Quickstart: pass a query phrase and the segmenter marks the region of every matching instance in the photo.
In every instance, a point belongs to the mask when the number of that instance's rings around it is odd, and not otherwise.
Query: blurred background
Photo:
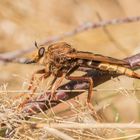
[[[12,51],[30,47],[33,46],[35,41],[39,43],[44,41],[51,36],[60,35],[63,33],[70,31],[81,25],[85,23],[92,22],[96,22],[104,20],[108,20],[116,18],[121,18],[129,16],[138,16],[140,12],[140,1],[136,0],[75,0],[33,0],[21,0],[23,1],[15,0],[14,1],[8,0],[3,0],[0,4],[0,53],[10,52]],[[127,57],[140,52],[140,22],[135,22],[131,23],[121,24],[102,27],[104,28],[93,29],[80,33],[68,38],[62,39],[74,47],[79,50],[88,51],[114,57],[120,59]],[[132,122],[130,121],[139,122],[140,120],[140,114],[139,95],[139,91],[135,91],[135,89],[140,87],[139,81],[134,79],[123,76],[119,77],[109,81],[95,88],[98,89],[110,89],[110,91],[103,90],[95,92],[95,98],[96,105],[107,106],[104,110],[105,117],[108,121],[125,122]],[[27,65],[23,64],[7,63],[0,62],[0,81],[1,91],[4,87],[7,89],[17,90],[26,89],[26,81],[29,81],[31,74],[39,67],[37,66]],[[118,92],[114,91],[111,89],[120,89]],[[27,57],[33,53],[25,55]],[[132,89],[131,91],[127,89]]]

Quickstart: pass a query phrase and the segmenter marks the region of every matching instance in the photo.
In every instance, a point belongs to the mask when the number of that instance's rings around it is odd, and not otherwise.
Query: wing
[[[77,59],[75,58],[83,59],[92,60],[98,62],[102,62],[112,64],[124,65],[128,65],[130,64],[126,61],[117,59],[111,57],[105,56],[99,54],[95,54],[88,52],[76,51],[78,52],[66,54],[67,57],[73,58]]]

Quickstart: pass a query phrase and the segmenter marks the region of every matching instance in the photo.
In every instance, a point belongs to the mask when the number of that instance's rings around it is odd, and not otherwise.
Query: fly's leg
[[[34,89],[33,90],[34,93],[36,91],[37,87],[34,88],[33,87],[33,84],[35,80],[35,76],[38,74],[44,74],[44,75],[39,78],[39,80],[43,80],[41,79],[43,78],[45,74],[45,69],[40,69],[42,70],[36,70],[38,71],[34,72],[30,81],[30,83],[28,89],[29,90],[31,90],[32,88]]]
[[[33,86],[33,83],[35,79],[35,75],[38,74],[44,74],[38,79],[41,80],[44,78],[44,79],[50,76],[50,72],[46,73],[45,69],[41,69],[41,70],[36,71],[32,76],[29,87],[28,86],[28,90],[31,90]],[[33,96],[35,91],[36,91],[37,87],[36,86],[33,90],[32,94],[31,94],[25,97],[27,98],[20,104],[18,108],[23,108],[25,104],[29,102],[30,98]],[[21,97],[25,95],[26,94],[22,94],[22,95],[19,96]]]
[[[41,74],[45,73],[45,69],[40,69],[42,70],[36,70],[38,71],[34,72],[30,81],[30,83],[28,89],[29,90],[31,90],[33,86],[33,83],[35,79],[35,75],[37,74]],[[15,97],[17,99],[25,95],[24,93],[22,94],[21,94]],[[36,89],[35,87],[34,92]]]
[[[50,85],[49,90],[53,88],[52,87],[57,79],[59,77],[55,76],[51,82]]]
[[[53,82],[52,82],[51,97],[50,98],[51,101],[55,97],[55,92],[57,89],[59,87],[66,76],[69,75],[74,72],[79,67],[78,65],[75,65],[67,71],[67,73],[64,72],[63,74],[62,71],[65,70],[62,68],[59,69],[60,71],[57,73],[60,74],[62,76],[57,80],[57,77],[54,78]],[[55,98],[57,100],[57,98]],[[59,73],[59,72],[61,72]],[[61,73],[61,74],[60,73]]]
[[[58,99],[56,98],[55,97],[55,92],[59,86],[60,86],[66,75],[65,72],[59,79],[55,78],[55,80],[53,84],[51,89],[51,93],[50,100],[54,99],[54,97],[56,101]]]
[[[70,76],[70,74],[71,74],[76,70],[78,69],[79,65],[76,65],[68,71],[66,77],[66,79],[71,80],[76,80],[83,81],[87,81],[89,84],[88,94],[87,101],[88,104],[91,104],[91,99],[93,95],[92,89],[94,84],[92,78],[90,77],[83,77],[79,76],[81,77],[75,76]]]
[[[88,94],[86,103],[88,107],[92,112],[94,114],[92,114],[96,119],[97,121],[101,121],[102,120],[97,114],[92,104],[93,90],[92,91],[94,84],[94,83],[91,77],[84,77],[70,76],[66,76],[66,79],[71,80],[85,81],[89,83]]]
[[[93,90],[92,92],[93,85],[93,81],[91,77],[84,77],[70,76],[66,76],[67,81],[68,80],[72,80],[85,81],[89,83],[88,93],[87,100],[87,104],[92,104],[91,103],[91,100],[93,96]],[[91,106],[92,105],[90,105],[90,106]]]

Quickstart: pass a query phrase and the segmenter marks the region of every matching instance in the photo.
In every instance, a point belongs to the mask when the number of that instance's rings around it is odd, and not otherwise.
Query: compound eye
[[[45,48],[43,47],[41,47],[38,51],[38,56],[41,57],[43,56],[45,52]]]

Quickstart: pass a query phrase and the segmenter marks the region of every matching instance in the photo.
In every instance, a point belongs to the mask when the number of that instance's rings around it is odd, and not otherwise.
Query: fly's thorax
[[[58,54],[56,55],[69,53],[75,51],[75,49],[70,46],[72,45],[70,45],[65,42],[58,42],[60,43],[55,43],[50,45],[48,48],[48,52],[51,53],[55,53]]]
[[[65,60],[67,56],[66,55],[66,54],[73,53],[76,51],[75,49],[70,46],[70,45],[65,42],[58,42],[60,43],[55,43],[49,46],[48,49],[49,57],[54,60],[59,59],[57,60],[62,60],[63,62],[64,58]]]
[[[50,70],[48,71],[52,73],[51,74],[58,77],[62,76],[62,75],[64,71],[63,70],[63,66],[58,64],[59,65],[57,65],[53,63],[50,63],[46,66],[46,70]]]

